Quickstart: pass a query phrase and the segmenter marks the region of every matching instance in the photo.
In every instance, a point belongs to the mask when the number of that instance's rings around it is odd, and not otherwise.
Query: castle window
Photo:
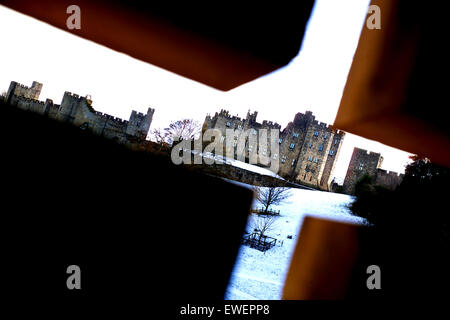
[[[318,137],[319,133],[318,131],[315,131],[314,134],[315,137]]]
[[[238,127],[238,129],[242,129],[242,125],[239,124]]]
[[[308,144],[309,148],[312,148],[314,146],[312,145],[314,144],[310,143]]]
[[[293,135],[293,137],[299,137],[299,134],[294,132]]]
[[[248,150],[249,151],[251,152],[253,148],[253,145],[249,145]]]
[[[291,166],[294,167],[295,161],[295,159],[293,159],[291,163]]]
[[[319,159],[315,158],[314,157],[313,162],[317,163],[319,161],[317,160]]]
[[[281,144],[283,139],[281,138],[279,138],[279,144]]]
[[[264,149],[263,151],[263,155],[266,156],[267,154],[267,149]]]
[[[231,126],[231,123],[230,122],[226,122],[226,126],[229,127]]]
[[[327,137],[327,133],[325,133],[323,137],[325,140]]]
[[[333,156],[334,155],[334,151],[332,150],[330,150],[329,153],[330,156]]]
[[[321,145],[323,144],[319,145],[318,150],[321,151],[323,150],[323,145]]]
[[[286,156],[283,156],[281,160],[282,163],[285,163],[286,161]]]
[[[334,142],[334,145],[338,144],[339,140],[336,139]]]
[[[237,142],[235,139],[233,142],[233,147],[236,147],[237,146]]]
[[[275,160],[278,158],[278,154],[274,154],[273,157],[274,161]]]
[[[362,170],[363,170],[364,164],[360,162],[359,164],[359,168],[357,169]]]
[[[293,150],[295,146],[294,142],[293,144],[292,142],[289,147],[292,151]]]
[[[308,159],[308,161],[312,161],[313,160],[312,156],[309,156]]]
[[[222,144],[223,143],[225,139],[225,136],[222,136],[221,139]]]
[[[253,129],[253,134],[256,135],[257,135],[257,130],[255,129]]]

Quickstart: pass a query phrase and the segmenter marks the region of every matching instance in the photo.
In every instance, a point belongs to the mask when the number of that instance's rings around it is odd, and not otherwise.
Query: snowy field
[[[230,165],[237,167],[263,175],[271,176],[276,177],[281,180],[285,180],[282,177],[276,174],[267,168],[263,168],[258,166],[241,161],[232,159],[224,156],[219,155],[215,155],[209,152],[205,152],[207,153],[200,153],[204,158],[208,158],[216,160],[216,163],[222,163]],[[191,153],[195,154],[197,153],[194,149]]]
[[[241,246],[230,282],[225,296],[226,300],[276,300],[281,299],[282,285],[287,274],[291,257],[293,253],[304,217],[308,215],[340,221],[355,223],[361,223],[363,219],[351,215],[349,210],[346,206],[353,201],[351,196],[333,193],[292,188],[290,198],[280,205],[271,207],[271,209],[280,210],[280,216],[276,218],[273,229],[266,234],[283,242],[282,245],[277,245],[264,253],[247,246]],[[248,232],[252,231],[252,215],[249,219],[247,227]],[[253,208],[262,206],[255,202]],[[236,183],[243,186],[252,187],[241,183]],[[287,239],[288,235],[292,235],[292,239]]]

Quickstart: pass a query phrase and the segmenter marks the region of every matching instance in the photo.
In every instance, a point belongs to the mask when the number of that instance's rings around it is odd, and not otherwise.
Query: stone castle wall
[[[17,82],[12,82],[7,93],[7,96],[15,95],[34,100],[38,100],[43,86],[40,82],[33,81],[32,86],[28,87],[24,85],[16,83]]]
[[[243,138],[246,142],[244,153],[246,159],[263,154],[272,160],[280,162],[278,174],[287,180],[320,189],[330,191],[336,162],[344,139],[345,133],[316,120],[312,112],[297,113],[292,121],[282,131],[280,125],[271,121],[256,122],[257,112],[248,112],[246,118],[231,115],[227,110],[221,110],[212,117],[209,115],[205,118],[204,129],[218,129],[222,135],[221,139],[225,147],[225,152],[236,154],[238,141]],[[12,80],[5,99],[8,103],[21,109],[37,113],[59,121],[67,122],[83,129],[88,129],[99,135],[127,144],[145,140],[153,118],[154,109],[148,108],[146,115],[132,110],[129,120],[125,120],[96,111],[92,106],[92,101],[87,97],[83,97],[66,91],[60,105],[54,104],[52,100],[40,101],[39,97],[43,85],[35,80],[30,88]],[[404,175],[380,169],[383,159],[379,153],[370,152],[356,147],[353,152],[344,182],[343,188],[345,193],[354,194],[354,184],[366,174],[372,177],[374,183],[393,190],[402,180]],[[265,150],[258,150],[258,145],[250,145],[247,134],[256,141],[261,129],[274,129],[279,132],[278,152],[270,152],[270,133],[267,139]],[[226,129],[231,129],[234,134],[231,141],[226,141]],[[252,176],[249,180],[255,179],[259,179]]]
[[[283,180],[272,176],[264,175],[257,173],[238,167],[226,164],[218,164],[214,163],[210,165],[189,165],[193,170],[197,170],[207,174],[209,174],[244,183],[255,186],[266,187],[291,187],[298,188],[298,185],[293,184],[288,181]]]
[[[344,192],[348,194],[354,194],[354,188],[356,183],[365,175],[370,176],[374,185],[378,185],[393,190],[400,184],[403,178],[403,174],[399,174],[395,172],[389,172],[380,168],[383,161],[383,158],[380,153],[370,152],[366,150],[358,148],[354,148],[354,150],[349,165],[344,182],[343,187]]]
[[[222,136],[221,141],[224,147],[224,155],[237,154],[239,141],[246,141],[244,150],[241,152],[246,159],[254,159],[260,155],[269,155],[270,143],[270,132],[268,133],[265,150],[258,150],[256,143],[259,137],[260,129],[275,129],[279,131],[281,126],[279,124],[269,121],[265,121],[261,124],[256,122],[257,112],[252,113],[248,112],[247,116],[244,120],[237,116],[231,116],[227,110],[221,110],[220,113],[216,113],[214,117],[207,115],[204,122],[204,129],[217,129]],[[227,130],[233,131],[233,136],[230,142],[226,140]],[[246,136],[248,132],[250,136]]]
[[[8,103],[24,110],[33,112],[44,115],[62,122],[67,122],[83,129],[88,129],[96,134],[125,143],[129,142],[130,137],[145,140],[149,130],[155,109],[149,108],[146,115],[133,110],[128,121],[106,114],[96,111],[92,106],[92,101],[86,97],[84,97],[65,91],[62,101],[60,105],[54,104],[52,100],[48,99],[44,102],[38,100],[43,85],[35,81],[30,89],[25,86],[13,81],[10,85],[6,98]]]
[[[212,117],[208,115],[204,123],[204,128],[221,130],[222,141],[226,146],[226,150],[237,154],[236,142],[226,142],[226,129],[234,129],[237,140],[246,133],[259,136],[259,129],[272,129],[279,130],[279,152],[270,152],[270,149],[258,150],[247,142],[245,149],[246,159],[250,157],[252,152],[261,154],[270,157],[272,161],[279,161],[279,175],[287,179],[325,190],[329,190],[336,161],[345,132],[336,131],[325,123],[318,122],[309,110],[305,114],[297,113],[293,122],[291,122],[280,132],[281,126],[270,121],[264,121],[260,124],[256,120],[257,112],[252,113],[248,112],[245,119],[230,115],[228,111],[222,110]],[[270,148],[270,142],[266,145]]]
[[[388,171],[381,169],[377,169],[377,172],[375,180],[375,184],[378,185],[385,187],[392,190],[396,187],[402,182],[404,175],[405,174],[399,174],[396,172]]]
[[[326,190],[330,190],[331,179],[337,159],[336,153],[340,148],[343,138],[345,134],[340,131],[336,131],[326,124],[316,121],[312,115],[312,120],[307,126],[302,147],[298,159],[295,172],[297,175],[296,180],[309,185],[316,185],[321,189]]]

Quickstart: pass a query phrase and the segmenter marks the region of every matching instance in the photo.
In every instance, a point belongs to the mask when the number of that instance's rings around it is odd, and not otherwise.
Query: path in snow
[[[238,254],[237,261],[224,299],[235,300],[248,299],[247,295],[261,300],[281,298],[282,286],[288,270],[291,257],[296,245],[302,222],[305,216],[309,215],[328,219],[353,223],[361,223],[363,219],[351,215],[347,205],[354,201],[351,196],[327,192],[298,189],[292,189],[292,197],[281,205],[272,207],[276,210],[280,210],[281,214],[277,219],[274,230],[267,234],[283,242],[283,246],[278,245],[264,253],[246,246],[242,246]],[[246,230],[251,231],[251,216]],[[287,239],[288,235],[292,235],[292,239]],[[247,187],[252,186],[237,183]],[[259,204],[254,203],[254,208]]]

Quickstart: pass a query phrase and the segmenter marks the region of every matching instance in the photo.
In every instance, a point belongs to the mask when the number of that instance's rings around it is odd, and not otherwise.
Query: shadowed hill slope
[[[145,301],[156,292],[163,299],[222,299],[244,228],[252,197],[250,191],[215,178],[195,173],[174,165],[165,157],[130,150],[120,145],[67,124],[58,122],[2,104],[0,108],[1,119],[2,155],[1,237],[3,252],[3,274],[6,280],[1,290],[13,297],[58,301],[72,303],[95,303],[119,301],[123,303]],[[66,289],[67,267],[73,264],[79,265],[82,273],[82,289],[77,291]],[[233,199],[233,206],[223,205]]]

